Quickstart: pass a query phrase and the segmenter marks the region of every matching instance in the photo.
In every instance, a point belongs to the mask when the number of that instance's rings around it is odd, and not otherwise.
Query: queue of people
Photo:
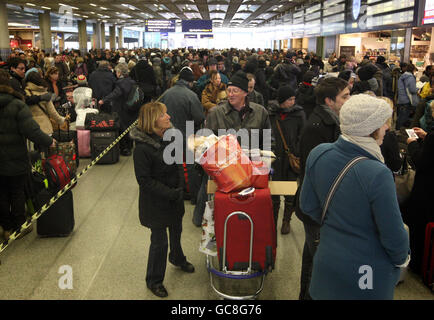
[[[161,298],[169,295],[163,284],[169,248],[169,262],[192,274],[195,269],[183,254],[181,242],[185,184],[182,168],[164,163],[163,152],[167,142],[161,139],[166,131],[175,128],[183,132],[186,153],[186,122],[193,121],[195,130],[206,127],[217,135],[219,129],[272,129],[272,146],[266,146],[260,141],[261,148],[270,148],[278,156],[273,165],[273,180],[299,181],[296,196],[284,198],[281,234],[288,234],[293,213],[303,222],[305,236],[300,277],[300,299],[393,299],[393,290],[398,280],[400,268],[408,264],[415,273],[421,274],[424,226],[434,219],[427,193],[434,174],[432,133],[434,112],[433,73],[427,68],[426,82],[420,91],[416,86],[415,67],[410,63],[402,63],[398,66],[389,66],[383,56],[372,61],[367,57],[358,63],[353,57],[331,57],[325,64],[317,54],[298,51],[258,50],[185,50],[136,49],[132,50],[92,50],[82,58],[79,51],[68,51],[52,55],[37,51],[13,52],[0,74],[0,121],[4,130],[0,131],[0,145],[5,152],[0,153],[0,178],[2,182],[0,222],[5,240],[24,220],[24,188],[25,174],[28,169],[25,138],[44,148],[52,143],[53,121],[61,126],[69,118],[60,114],[59,106],[67,100],[66,90],[72,85],[89,86],[101,112],[119,113],[121,132],[138,119],[138,126],[120,141],[122,156],[133,156],[136,177],[140,188],[139,215],[141,224],[151,229],[151,241],[147,265],[146,284],[153,293]],[[398,203],[394,179],[402,164],[399,141],[408,144],[408,153],[415,167],[416,175],[411,196],[403,205]],[[196,166],[187,164],[189,195],[195,207],[192,222],[199,228],[205,208],[207,175]],[[346,164],[357,156],[364,159],[350,168],[330,202],[324,218],[323,207],[335,178]],[[359,267],[368,265],[377,272],[372,290],[366,291],[359,288]],[[144,94],[143,106],[133,114],[126,109],[125,102],[136,83]],[[273,197],[274,218],[277,225],[281,203],[280,197]],[[419,138],[405,138],[405,128],[412,128]],[[410,242],[404,228],[405,222],[410,230]]]

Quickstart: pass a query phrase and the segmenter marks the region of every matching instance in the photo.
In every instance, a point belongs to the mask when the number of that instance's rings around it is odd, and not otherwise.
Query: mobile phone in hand
[[[406,129],[406,131],[408,135],[410,138],[414,138],[418,139],[418,137],[414,130],[412,129]]]

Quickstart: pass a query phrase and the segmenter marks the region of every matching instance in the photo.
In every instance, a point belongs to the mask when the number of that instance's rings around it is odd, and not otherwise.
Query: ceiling
[[[74,20],[86,19],[90,22],[100,21],[111,24],[142,27],[145,19],[172,19],[181,20],[196,19],[213,20],[213,27],[254,27],[263,25],[267,22],[283,15],[295,7],[313,2],[309,0],[173,0],[64,0],[60,3],[55,0],[15,0],[8,3],[8,16],[9,22],[27,24],[39,26],[38,13],[47,10],[51,11],[51,25],[57,24],[60,18],[59,10],[63,4],[72,7]]]

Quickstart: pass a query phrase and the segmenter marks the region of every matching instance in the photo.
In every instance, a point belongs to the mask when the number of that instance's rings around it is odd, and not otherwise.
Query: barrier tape
[[[45,204],[35,213],[27,219],[25,223],[21,225],[20,229],[11,234],[9,239],[0,244],[0,255],[10,244],[10,243],[17,239],[22,232],[27,229],[45,212],[62,196],[70,189],[75,185],[78,179],[79,179],[90,169],[106,154],[132,129],[135,127],[139,120],[137,120],[129,127],[115,140],[99,155],[85,168],[78,174],[62,189],[58,192]]]

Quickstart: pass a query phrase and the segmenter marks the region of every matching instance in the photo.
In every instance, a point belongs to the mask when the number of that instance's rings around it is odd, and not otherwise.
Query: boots
[[[284,213],[281,230],[281,234],[289,234],[290,232],[290,222],[292,215],[292,214],[295,210],[295,209],[292,205],[292,203],[285,202]]]

